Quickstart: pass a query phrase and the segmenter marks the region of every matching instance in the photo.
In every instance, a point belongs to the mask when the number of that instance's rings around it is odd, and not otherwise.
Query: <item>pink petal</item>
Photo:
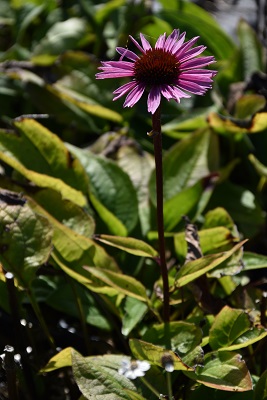
[[[194,48],[185,53],[180,59],[180,62],[183,62],[193,58],[197,56],[203,52],[206,48],[205,46],[198,46]]]
[[[96,79],[117,78],[126,77],[128,77],[133,76],[133,72],[129,71],[116,71],[112,70],[110,71],[106,71],[98,73],[95,75]]]
[[[193,60],[190,60],[183,63],[181,63],[180,68],[183,70],[189,69],[202,67],[210,64],[214,62],[215,62],[215,60],[213,56],[208,56],[206,57],[200,57]]]
[[[154,87],[152,87],[149,93],[147,102],[148,108],[148,112],[151,112],[153,115],[159,106],[161,98],[161,93],[159,85]]]
[[[137,84],[137,86],[128,94],[126,98],[123,106],[126,107],[133,107],[139,100],[143,94],[145,89],[145,85],[141,84]]]
[[[121,86],[112,93],[117,95],[113,98],[113,102],[114,101],[121,97],[127,93],[131,90],[135,88],[138,84],[134,81],[131,81]]]
[[[162,34],[164,35],[160,35],[155,45],[155,48],[158,49],[163,49],[164,47],[166,37],[166,33]]]
[[[135,45],[139,50],[140,51],[141,51],[144,55],[145,51],[135,39],[130,35],[129,37]]]
[[[145,52],[152,49],[152,48],[150,44],[144,36],[143,34],[140,34],[140,36],[143,48],[144,48]]]
[[[172,33],[170,34],[166,40],[164,47],[165,50],[171,52],[172,48],[175,46],[176,42],[179,37],[179,29],[174,29]]]
[[[123,69],[128,70],[132,70],[134,68],[134,64],[133,62],[121,61],[110,61],[105,63],[104,67],[109,67]],[[103,69],[103,67],[99,67],[102,69]]]
[[[179,81],[179,87],[192,93],[197,95],[201,95],[205,93],[206,91],[206,89],[201,87],[201,86],[193,82],[185,81],[181,81],[183,80]]]
[[[188,94],[184,92],[177,87],[175,86],[170,87],[172,88],[173,93],[177,100],[178,101],[180,101],[180,98],[188,98],[192,97]]]
[[[208,83],[212,82],[212,77],[202,74],[188,74],[187,71],[186,72],[182,72],[179,76],[179,79],[199,82],[204,82]]]
[[[125,57],[133,61],[135,61],[139,59],[139,57],[133,52],[127,49],[121,47],[117,47],[116,50],[118,53],[122,55],[122,58]]]
[[[185,39],[186,32],[183,32],[180,36],[180,37],[177,43],[173,46],[172,51],[171,49],[172,54],[175,54],[180,48],[183,44]]]
[[[185,43],[180,47],[181,48],[177,50],[175,54],[177,57],[179,56],[183,57],[184,53],[196,43],[199,38],[199,36],[193,38],[192,39]]]

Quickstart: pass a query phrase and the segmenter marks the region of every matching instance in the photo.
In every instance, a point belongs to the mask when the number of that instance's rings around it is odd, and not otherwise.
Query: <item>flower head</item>
[[[164,369],[168,372],[173,372],[174,370],[174,361],[172,355],[169,353],[164,353],[161,358],[161,363]]]
[[[142,377],[144,376],[146,371],[150,370],[150,366],[149,362],[145,361],[135,360],[137,361],[129,361],[131,360],[124,358],[121,363],[121,367],[118,371],[120,375],[124,375],[126,378],[134,380],[138,377]]]
[[[141,45],[131,36],[130,37],[140,53],[139,55],[128,49],[120,47],[116,49],[121,56],[119,61],[107,61],[101,63],[100,72],[95,75],[97,79],[132,77],[131,81],[123,85],[114,91],[115,96],[114,101],[127,94],[123,107],[132,107],[138,102],[146,89],[148,90],[148,111],[154,114],[160,103],[161,99],[161,95],[168,100],[173,99],[177,102],[182,98],[192,97],[188,94],[203,95],[206,91],[212,87],[212,78],[216,75],[216,71],[204,69],[202,68],[216,61],[213,56],[207,56],[197,57],[204,51],[206,47],[201,45],[193,48],[199,37],[196,37],[185,43],[185,32],[180,35],[179,29],[175,29],[168,37],[165,32],[158,39],[153,49],[147,39],[140,33]],[[123,61],[125,57],[130,61]]]

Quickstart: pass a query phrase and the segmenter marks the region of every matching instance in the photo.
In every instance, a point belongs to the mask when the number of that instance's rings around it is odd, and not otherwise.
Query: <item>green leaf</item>
[[[265,112],[255,113],[249,120],[240,119],[229,117],[224,116],[216,113],[210,113],[208,117],[208,122],[211,128],[216,132],[220,134],[226,135],[233,134],[253,134],[263,132],[267,130],[267,113]]]
[[[243,60],[244,72],[244,80],[249,79],[254,72],[263,70],[263,49],[255,31],[254,31],[249,23],[243,19],[241,19],[238,26],[238,30],[237,30],[240,43],[241,47],[241,52]]]
[[[54,251],[51,256],[55,262],[59,267],[61,269],[68,275],[76,281],[82,285],[86,287],[93,292],[113,297],[118,295],[118,290],[117,290],[106,284],[102,281],[89,274],[84,268],[79,267],[74,270],[73,268],[69,268],[66,264],[62,262],[60,257]],[[117,316],[117,309],[115,310],[113,306],[113,311]],[[109,301],[109,306],[111,305]]]
[[[96,11],[94,16],[97,23],[99,24],[103,24],[104,20],[108,18],[110,18],[110,14],[118,9],[118,7],[122,7],[125,3],[125,0],[112,0],[108,2],[101,5]]]
[[[207,255],[200,258],[196,260],[188,262],[188,263],[182,266],[177,275],[175,283],[175,287],[181,287],[185,285],[210,271],[216,267],[221,264],[233,255],[237,251],[242,247],[246,240],[245,240],[235,245],[231,250],[224,252],[216,254]]]
[[[91,192],[90,196],[90,200],[94,208],[103,221],[104,221],[110,232],[116,235],[125,236],[127,235],[127,230],[123,223],[111,212],[98,200],[96,196],[94,196]]]
[[[195,215],[197,209],[197,205],[201,198],[202,194],[204,190],[204,184],[202,180],[192,186],[181,191],[171,198],[164,202],[164,227],[166,232],[174,230],[184,215],[191,217]]]
[[[81,285],[75,284],[75,282],[71,282],[65,277],[56,281],[56,285],[47,297],[45,301],[46,304],[63,314],[66,314],[78,319],[82,317],[81,316],[76,303],[78,303],[87,324],[107,331],[111,331],[111,328],[106,311],[102,309],[97,301],[86,287]],[[34,288],[38,287],[36,282],[35,282]]]
[[[249,154],[248,158],[249,158],[250,161],[259,175],[264,178],[267,179],[267,167],[260,162],[253,154]],[[267,113],[266,114],[267,116]]]
[[[86,200],[83,194],[88,192],[88,179],[82,166],[78,160],[73,158],[60,139],[34,120],[28,119],[22,119],[13,123],[18,130],[18,135],[11,134],[4,131],[0,131],[0,158],[17,171],[27,179],[33,182],[38,186],[46,188],[51,188],[61,193],[63,197],[72,200],[76,204],[83,206],[86,205]]]
[[[208,50],[214,54],[217,59],[227,59],[232,55],[235,48],[235,45],[231,38],[224,32],[216,21],[207,11],[193,3],[185,1],[175,2],[175,11],[170,9],[169,3],[167,3],[166,8],[159,12],[159,16],[165,21],[169,22],[174,27],[178,26],[180,28],[181,32],[186,31],[190,39],[194,36],[200,36],[201,40],[201,44],[205,44],[208,48]],[[166,0],[161,1],[166,2]]]
[[[34,22],[44,10],[44,4],[41,4],[41,5],[37,7],[31,4],[25,4],[23,8],[20,12],[24,13],[24,18],[21,18],[21,23],[18,30],[17,37],[17,43],[22,43],[22,39],[24,34],[25,34],[26,29],[30,26],[30,24]],[[23,17],[23,15],[20,16]]]
[[[90,274],[115,289],[120,293],[133,297],[139,300],[144,302],[148,302],[148,298],[146,294],[146,288],[138,281],[134,278],[130,276],[100,268],[94,267],[87,267],[86,265],[85,269],[90,272]]]
[[[53,371],[62,368],[67,367],[72,365],[72,351],[76,351],[70,347],[67,347],[51,358],[48,362],[45,367],[43,367],[40,371],[41,373],[45,373]]]
[[[78,157],[87,173],[90,180],[90,187],[94,197],[125,226],[129,232],[136,226],[138,219],[138,208],[136,192],[128,175],[117,165],[114,162],[103,157],[98,156],[88,151],[79,149],[69,145],[71,152]],[[105,219],[104,222],[109,224],[109,221]],[[104,217],[100,213],[99,217]]]
[[[30,282],[35,275],[38,267],[47,261],[52,250],[52,240],[53,230],[48,220],[44,217],[33,212],[24,199],[11,192],[1,191],[0,212],[0,260],[6,270],[12,272],[19,281],[25,287],[29,287]]]
[[[267,400],[267,369],[261,376],[257,383],[255,387],[254,392],[253,400]]]
[[[250,345],[258,341],[267,336],[267,331],[262,328],[252,326],[250,318],[247,312],[225,306],[215,318],[210,330],[210,334],[209,343],[213,350],[223,351],[224,350],[236,350]]]
[[[188,115],[176,118],[167,123],[162,126],[162,132],[168,136],[174,138],[179,139],[185,135],[187,135],[201,128],[205,128],[207,125],[207,116],[211,111],[215,111],[213,106],[210,110],[208,109],[197,111],[192,110],[189,116]]]
[[[202,340],[202,331],[199,327],[194,324],[180,321],[170,322],[168,329],[168,334],[171,341],[171,347],[174,352],[178,354],[187,365],[193,366],[197,363],[200,364],[203,357],[201,348],[199,346]],[[148,329],[143,336],[143,340],[164,347],[165,343],[166,335],[166,329],[164,324],[157,324]],[[192,353],[196,350],[192,358]],[[197,360],[195,359],[198,354]]]
[[[127,253],[142,257],[158,257],[158,254],[156,250],[146,243],[138,239],[133,238],[129,237],[125,238],[125,237],[112,236],[108,235],[100,234],[99,235],[95,235],[95,239],[110,246],[112,246],[127,252]]]
[[[262,255],[260,254],[249,252],[244,252],[243,256],[244,270],[246,271],[250,270],[265,269],[267,268],[267,256]]]
[[[122,321],[122,333],[124,336],[128,336],[130,332],[131,332],[144,316],[146,313],[148,309],[147,305],[133,297],[126,297],[124,307],[124,311]]]
[[[17,130],[19,135],[1,134],[0,136],[1,144],[7,148],[26,168],[61,179],[68,185],[87,194],[88,190],[88,179],[84,170],[78,158],[73,157],[59,137],[51,132],[35,120],[26,118],[22,118],[14,121],[14,125]]]
[[[86,205],[86,200],[84,196],[81,191],[77,191],[77,190],[67,185],[60,179],[56,178],[30,170],[26,168],[19,162],[12,157],[10,157],[6,154],[0,151],[0,159],[18,172],[27,179],[35,184],[40,187],[53,189],[61,194],[63,198],[73,201],[77,205],[82,207]]]
[[[81,18],[77,18],[73,17],[64,21],[57,22],[50,28],[46,34],[37,45],[34,50],[34,55],[46,54],[59,55],[67,50],[71,48],[75,48],[79,47],[84,40],[87,30],[86,21]]]
[[[61,223],[33,200],[29,198],[28,200],[30,205],[33,210],[45,216],[49,221],[53,227],[54,233],[53,238],[54,252],[69,266],[75,271],[77,271],[84,276],[85,273],[82,265],[95,265],[115,270],[118,270],[117,265],[113,258],[108,255],[105,250],[91,239],[80,234],[79,234]]]
[[[125,356],[115,355],[109,355],[88,357],[84,358],[76,352],[72,352],[72,364],[75,381],[83,395],[88,399],[92,399],[105,400],[109,399],[114,400],[130,400],[133,398],[127,393],[137,392],[136,388],[133,382],[118,373],[118,369],[120,368],[122,360],[126,358]]]
[[[258,112],[262,111],[263,110],[266,103],[266,100],[264,96],[256,94],[246,94],[239,98],[235,104],[235,117],[241,119],[251,117]]]
[[[130,342],[129,342],[131,350],[135,358],[141,360],[148,360],[151,364],[159,366],[163,368],[161,358],[167,354],[173,359],[174,370],[192,371],[193,369],[185,364],[177,354],[172,351],[166,349],[162,347],[157,346],[147,342],[135,339],[130,339]]]
[[[214,209],[207,212],[203,226],[203,228],[210,228],[223,227],[227,228],[232,231],[235,227],[234,221],[233,220],[229,214],[225,209],[221,207],[218,207]]]
[[[192,186],[201,179],[209,175],[209,170],[207,162],[207,155],[210,139],[210,134],[208,130],[202,130],[180,141],[171,148],[165,155],[163,159],[163,171],[164,193],[164,200],[167,201],[173,198],[184,189]],[[155,179],[155,173],[153,173],[150,182],[150,188],[151,198],[154,204],[156,204]]]
[[[90,115],[103,119],[112,121],[118,123],[122,123],[122,116],[116,112],[111,109],[104,107],[100,104],[92,104],[89,99],[86,101],[80,101],[73,97],[66,94],[59,90],[57,90],[50,86],[50,91],[59,98],[59,100],[67,104],[70,109],[72,105],[76,108],[81,110]]]
[[[238,226],[239,229],[245,237],[249,237],[253,236],[257,233],[264,222],[264,218],[261,207],[256,198],[254,193],[247,189],[232,183],[229,180],[217,185],[214,190],[209,203],[209,208],[212,209],[219,206],[224,207]],[[235,201],[232,201],[234,197]]]
[[[232,352],[222,351],[220,352],[216,352],[210,353],[205,356],[204,367],[197,367],[196,372],[184,372],[189,377],[206,386],[219,390],[238,392],[242,392],[252,390],[252,381],[249,372],[245,363],[240,355]]]
[[[230,247],[234,244],[240,240],[236,237],[234,237],[228,229],[222,226],[218,226],[220,227],[216,227],[208,229],[203,229],[198,232],[200,243],[201,250],[204,255],[214,253],[223,249],[225,250]],[[176,254],[184,259],[185,259],[187,252],[187,244],[185,239],[185,235],[183,232],[174,235],[174,243]]]
[[[74,203],[61,197],[60,193],[57,192],[50,189],[42,189],[39,191],[35,191],[34,193],[30,193],[32,198],[53,217],[61,223],[74,231],[79,234],[87,237],[92,239],[95,229],[95,223],[91,215],[82,208],[78,206]]]
[[[117,161],[120,166],[129,176],[137,193],[139,216],[141,226],[143,235],[144,237],[150,228],[150,214],[149,191],[148,185],[152,170],[154,169],[154,161],[153,157],[150,153],[143,151],[141,152],[137,144],[134,146],[130,145],[120,147],[117,153]]]

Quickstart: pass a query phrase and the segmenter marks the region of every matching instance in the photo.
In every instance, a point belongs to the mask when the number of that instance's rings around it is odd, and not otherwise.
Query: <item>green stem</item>
[[[171,400],[173,399],[172,386],[171,378],[171,374],[170,372],[166,372],[167,387],[168,391],[168,399]]]
[[[54,351],[56,354],[56,345],[55,345],[53,337],[51,335],[44,319],[38,303],[37,302],[30,288],[28,288],[27,291],[30,301],[34,311],[45,334],[51,346],[51,347]]]
[[[140,378],[142,381],[151,391],[153,393],[158,397],[156,398],[160,398],[160,394],[147,380],[143,377]]]
[[[161,116],[160,105],[152,117],[152,127],[154,147],[155,164],[156,172],[156,181],[157,203],[157,226],[158,230],[159,250],[160,258],[159,262],[161,270],[161,274],[163,283],[163,314],[165,323],[169,323],[170,319],[169,300],[169,291],[168,272],[166,263],[165,252],[164,226],[163,211],[163,179],[162,156],[162,144],[161,125],[161,121],[160,114]]]
[[[90,349],[91,351],[89,340],[89,336],[88,332],[86,319],[83,308],[82,302],[80,297],[76,289],[75,282],[73,282],[72,278],[70,278],[67,276],[68,281],[72,289],[74,297],[74,301],[75,301],[80,318],[81,325],[84,338],[85,344],[88,354],[90,354]]]

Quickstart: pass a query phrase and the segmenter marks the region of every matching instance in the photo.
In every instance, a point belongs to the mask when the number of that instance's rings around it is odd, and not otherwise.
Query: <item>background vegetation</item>
[[[236,42],[226,34],[208,12],[191,2],[174,0],[147,1],[33,0],[0,0],[0,233],[0,305],[2,366],[0,372],[0,399],[119,399],[128,400],[167,398],[169,383],[175,399],[194,399],[267,400],[266,343],[266,284],[267,250],[266,244],[267,108],[266,48],[257,32],[242,19],[236,28]],[[165,372],[163,362],[162,285],[157,262],[157,241],[155,213],[155,180],[152,142],[146,133],[152,129],[144,97],[133,109],[123,109],[122,101],[112,102],[112,93],[121,83],[117,80],[94,80],[100,61],[116,58],[115,47],[127,45],[129,33],[138,39],[141,31],[153,43],[162,32],[170,34],[175,27],[187,32],[187,39],[200,35],[199,43],[207,46],[206,54],[215,55],[217,74],[213,89],[204,97],[185,99],[180,104],[163,102],[162,109],[164,159],[164,205],[167,254],[171,292],[170,354],[174,369],[172,373]],[[118,369],[124,357],[149,360],[151,367],[145,378],[132,381],[118,374]],[[185,264],[187,252],[184,214],[198,227],[202,257]]]

